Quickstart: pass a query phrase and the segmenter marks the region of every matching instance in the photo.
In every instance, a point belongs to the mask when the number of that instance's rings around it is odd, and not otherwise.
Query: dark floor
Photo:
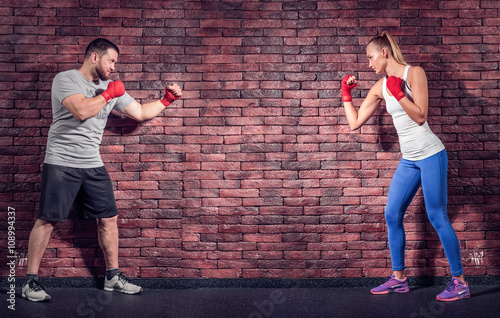
[[[443,290],[444,286],[410,287],[412,292],[404,294],[371,295],[368,287],[304,288],[231,288],[145,289],[141,295],[129,295],[107,292],[97,288],[73,288],[47,287],[47,291],[53,298],[50,302],[38,303],[27,301],[20,296],[20,288],[16,288],[15,311],[8,309],[9,302],[4,300],[8,297],[7,288],[2,288],[3,300],[0,304],[0,317],[129,317],[167,317],[182,318],[186,317],[243,318],[284,317],[288,318],[353,317],[387,318],[394,317],[428,318],[437,317],[461,317],[496,318],[500,317],[500,285],[471,285],[472,298],[448,303],[438,302],[434,297]]]

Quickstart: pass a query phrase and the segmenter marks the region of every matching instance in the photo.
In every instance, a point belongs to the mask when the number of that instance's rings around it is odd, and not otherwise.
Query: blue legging
[[[388,227],[388,237],[393,271],[400,271],[405,269],[404,256],[406,242],[403,221],[404,215],[421,184],[428,217],[431,223],[437,232],[450,265],[453,276],[463,275],[463,269],[459,241],[447,215],[447,172],[448,158],[445,150],[420,161],[401,160],[391,182],[385,214]]]

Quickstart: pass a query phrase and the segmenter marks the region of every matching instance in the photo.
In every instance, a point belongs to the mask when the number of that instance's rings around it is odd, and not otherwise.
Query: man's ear
[[[97,52],[93,52],[91,55],[91,60],[94,65],[97,61],[99,57],[99,56]]]

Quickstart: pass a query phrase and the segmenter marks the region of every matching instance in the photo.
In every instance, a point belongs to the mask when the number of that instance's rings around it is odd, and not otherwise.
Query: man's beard
[[[110,78],[103,69],[101,65],[99,63],[96,68],[96,72],[100,80],[105,81],[109,80]]]

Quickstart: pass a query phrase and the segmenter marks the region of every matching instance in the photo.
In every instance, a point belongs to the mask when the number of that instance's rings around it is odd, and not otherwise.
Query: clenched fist
[[[351,102],[352,100],[351,90],[357,85],[356,79],[357,78],[351,75],[348,75],[343,78],[341,85],[341,90],[342,100],[345,102]]]
[[[105,98],[107,104],[111,99],[122,96],[125,92],[125,88],[123,84],[120,80],[118,80],[109,83],[107,89],[100,94]]]
[[[165,89],[165,94],[161,102],[165,107],[169,106],[172,102],[178,99],[182,96],[182,90],[179,85],[174,83],[173,85],[167,85]]]

